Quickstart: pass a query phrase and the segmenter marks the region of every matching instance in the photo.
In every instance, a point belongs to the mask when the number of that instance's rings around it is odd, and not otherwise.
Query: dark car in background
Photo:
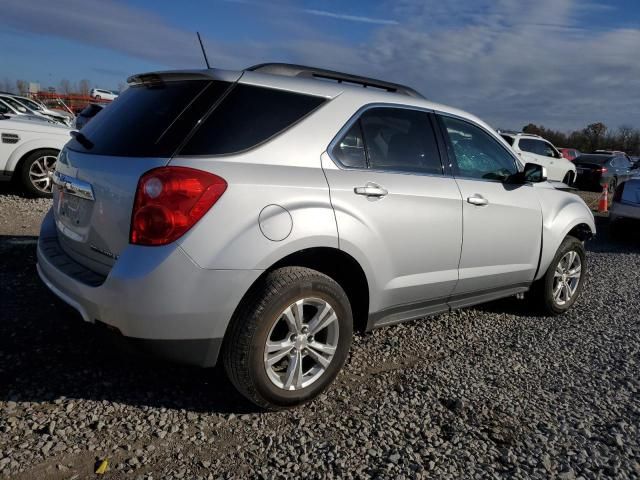
[[[606,154],[596,153],[598,154],[587,154],[577,157],[574,161],[577,171],[577,177],[576,184],[580,189],[587,190],[600,190],[606,185],[610,193],[613,193],[618,185],[629,179],[634,172],[633,169],[634,165],[631,163],[626,155]]]
[[[565,159],[572,161],[579,156],[583,154],[578,150],[574,148],[558,148],[558,150],[562,155]]]
[[[95,104],[90,104],[82,110],[77,116],[75,122],[75,128],[79,130],[85,125],[96,115],[105,107],[103,105]]]

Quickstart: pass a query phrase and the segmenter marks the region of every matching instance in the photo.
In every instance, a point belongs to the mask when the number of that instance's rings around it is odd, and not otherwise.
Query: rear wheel
[[[230,380],[239,391],[252,402],[261,407],[274,410],[298,405],[316,397],[332,382],[346,360],[350,346],[353,326],[351,307],[343,289],[331,278],[317,271],[300,267],[285,267],[269,273],[250,293],[232,319],[223,347],[223,361]]]
[[[576,301],[583,287],[586,270],[586,257],[584,247],[581,241],[574,237],[568,235],[560,246],[544,276],[533,285],[531,292],[531,298],[535,307],[540,309],[544,314],[557,315],[566,312]]]
[[[45,149],[33,152],[26,157],[23,162],[20,173],[20,180],[27,193],[33,196],[40,197],[52,197],[52,177],[57,159],[58,151],[51,149]]]

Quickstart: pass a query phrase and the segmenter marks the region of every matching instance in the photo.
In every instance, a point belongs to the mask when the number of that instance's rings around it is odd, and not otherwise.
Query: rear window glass
[[[131,86],[113,102],[99,115],[82,129],[83,141],[72,139],[68,145],[70,149],[99,155],[145,157],[171,157],[199,120],[231,85],[227,82],[204,80],[191,80],[189,81],[157,83]]]
[[[599,164],[603,164],[610,160],[611,158],[610,156],[602,155],[583,155],[575,159],[580,162]]]
[[[238,84],[229,93],[215,110],[207,118],[181,151],[180,155],[218,155],[239,152],[255,146],[278,134],[324,103],[325,98],[250,85]]]

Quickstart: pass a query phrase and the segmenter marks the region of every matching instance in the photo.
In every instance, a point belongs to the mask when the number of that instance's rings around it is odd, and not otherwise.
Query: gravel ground
[[[33,235],[47,203],[0,193],[0,306],[0,478],[76,479],[93,478],[96,461],[108,458],[110,466],[104,478],[342,478],[635,478],[640,478],[640,238],[620,243],[608,239],[605,219],[599,217],[599,236],[587,245],[590,277],[580,300],[571,312],[559,318],[536,317],[518,300],[507,300],[355,336],[351,358],[334,386],[317,401],[297,409],[278,413],[259,413],[235,393],[218,368],[210,371],[163,364],[126,352],[47,291],[35,274],[34,237],[14,235]]]

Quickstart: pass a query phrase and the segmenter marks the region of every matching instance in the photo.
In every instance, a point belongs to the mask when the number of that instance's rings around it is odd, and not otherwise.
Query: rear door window
[[[275,136],[291,126],[325,102],[326,98],[287,91],[244,84],[238,84],[210,114],[181,151],[180,155],[218,155],[235,153],[249,149]]]
[[[434,133],[428,112],[407,109],[379,107],[370,109],[364,112],[360,118],[370,169],[435,174],[444,174]]]
[[[385,107],[375,107],[367,110],[361,115],[333,148],[332,155],[343,166],[353,168],[368,168],[381,171],[431,174],[443,175],[443,169],[437,144],[429,113],[416,110]]]

